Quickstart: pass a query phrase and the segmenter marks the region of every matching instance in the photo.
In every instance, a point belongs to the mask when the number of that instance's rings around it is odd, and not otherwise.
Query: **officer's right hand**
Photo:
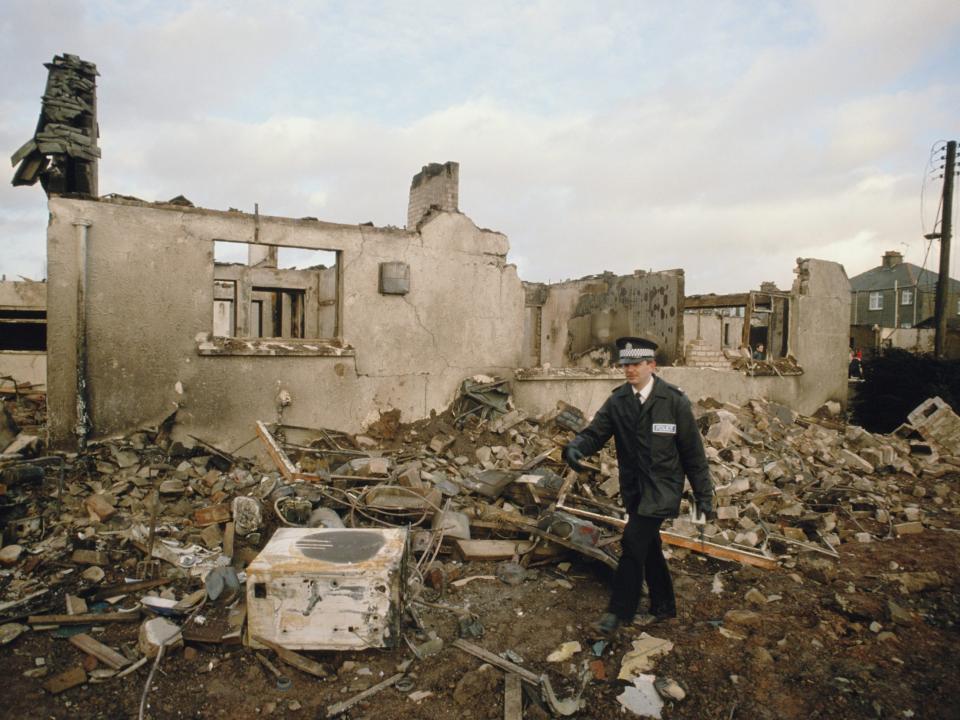
[[[574,470],[578,472],[583,472],[585,469],[580,463],[585,457],[583,453],[576,447],[572,445],[567,445],[563,452],[563,458],[568,465]]]

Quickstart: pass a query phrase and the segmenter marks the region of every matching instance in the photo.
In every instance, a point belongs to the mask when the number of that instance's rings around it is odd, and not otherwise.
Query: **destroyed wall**
[[[527,322],[528,332],[539,331],[539,343],[526,337],[524,347],[540,347],[540,356],[536,365],[555,367],[598,367],[608,364],[614,341],[618,336],[639,335],[658,342],[663,363],[673,362],[682,344],[683,331],[681,306],[684,294],[684,277],[681,270],[654,273],[639,271],[629,276],[616,276],[610,273],[546,286],[546,295],[528,292],[528,313],[531,306],[539,313],[538,322]]]
[[[19,385],[26,384],[35,388],[44,386],[46,381],[46,306],[47,286],[45,282],[35,281],[0,281],[0,375],[14,378]],[[5,383],[0,379],[0,386]]]
[[[737,370],[720,370],[713,368],[669,367],[661,364],[657,371],[662,378],[681,387],[693,401],[709,397],[719,401],[740,405],[753,398],[761,398],[786,405],[803,414],[810,414],[830,399],[845,407],[847,398],[849,283],[841,265],[823,260],[799,259],[789,305],[789,353],[796,358],[804,373],[797,375],[750,375]],[[589,416],[596,412],[611,390],[623,381],[622,371],[614,369],[590,372],[573,369],[529,369],[518,374],[514,389],[515,400],[518,406],[531,413],[551,412],[560,399],[580,408]]]
[[[743,317],[721,315],[707,310],[684,313],[684,336],[688,343],[699,337],[713,349],[720,350],[724,348],[738,349],[742,343],[743,327],[744,321]]]
[[[78,289],[85,285],[86,386],[92,438],[160,421],[178,407],[179,429],[233,449],[251,439],[256,419],[276,420],[279,392],[288,391],[292,400],[282,416],[285,423],[357,431],[384,410],[399,409],[405,421],[420,418],[449,405],[463,377],[480,372],[505,374],[519,364],[523,325],[523,291],[514,266],[506,264],[508,241],[502,234],[481,230],[460,213],[434,213],[417,232],[279,218],[119,200],[93,201],[53,197],[49,203],[51,218],[48,234],[50,383],[48,396],[50,440],[56,446],[72,445],[77,422],[78,370],[85,363],[76,340],[85,318],[78,315]],[[212,337],[214,294],[213,241],[252,242],[256,237],[261,244],[337,251],[338,261],[337,337],[275,340]],[[404,295],[381,292],[381,263],[407,263],[410,287]],[[86,273],[77,250],[86,244]]]
[[[418,223],[430,212],[431,208],[436,208],[442,211],[455,212],[459,211],[459,165],[456,161],[442,164],[432,163],[423,167],[420,173],[412,178],[409,197],[407,227],[412,230],[416,229]]]

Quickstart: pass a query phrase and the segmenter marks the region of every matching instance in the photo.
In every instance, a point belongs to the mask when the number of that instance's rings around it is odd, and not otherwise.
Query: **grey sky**
[[[933,221],[940,180],[925,177],[932,144],[958,135],[960,2],[853,0],[837,2],[443,2],[56,2],[0,2],[0,145],[10,154],[33,134],[45,80],[44,62],[66,51],[98,64],[102,159],[99,190],[161,201],[182,193],[201,207],[253,209],[254,202],[267,214],[403,226],[410,178],[424,163],[454,160],[461,162],[460,208],[479,225],[506,233],[523,279],[546,281],[601,272],[685,268],[689,293],[743,291],[770,279],[788,288],[797,256],[839,260],[851,276],[877,264],[884,250],[899,249],[918,265],[924,260],[923,232]],[[43,274],[45,199],[41,188],[11,188],[12,171],[0,188],[0,273],[38,277]],[[936,245],[926,265],[936,268]]]

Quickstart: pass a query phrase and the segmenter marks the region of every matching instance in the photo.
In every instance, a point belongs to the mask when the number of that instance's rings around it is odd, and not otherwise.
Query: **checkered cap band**
[[[625,348],[620,350],[619,356],[621,360],[625,359],[654,358],[655,354],[654,350],[647,348]]]

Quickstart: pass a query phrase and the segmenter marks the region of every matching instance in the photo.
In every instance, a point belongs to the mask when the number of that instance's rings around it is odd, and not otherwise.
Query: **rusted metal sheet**
[[[403,599],[403,587],[408,543],[406,529],[336,529],[280,528],[247,569],[247,643],[254,647],[264,647],[259,639],[293,650],[341,650],[394,646],[398,641]]]

